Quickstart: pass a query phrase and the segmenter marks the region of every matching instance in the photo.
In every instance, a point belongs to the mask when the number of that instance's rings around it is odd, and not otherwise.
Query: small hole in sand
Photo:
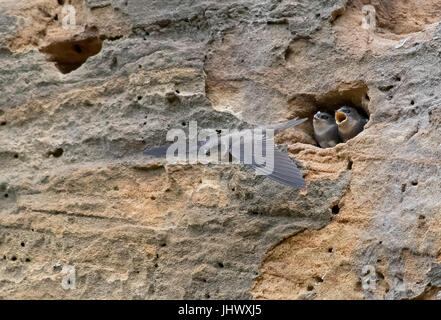
[[[64,151],[62,148],[58,148],[54,150],[51,154],[56,158],[61,157],[63,155]]]
[[[74,50],[78,53],[82,53],[82,49],[80,45],[79,44],[75,44],[73,47]]]
[[[324,281],[320,276],[315,276],[314,278],[316,282],[320,283]]]
[[[387,85],[385,86],[380,86],[379,89],[380,90],[384,92],[387,92],[394,88],[394,86],[392,85]]]

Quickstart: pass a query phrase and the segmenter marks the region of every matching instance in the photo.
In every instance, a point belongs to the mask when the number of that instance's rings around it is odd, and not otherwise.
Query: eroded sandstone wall
[[[58,0],[0,1],[0,298],[106,298],[129,299],[185,298],[330,299],[435,299],[441,287],[441,131],[441,4],[436,0],[368,0],[297,1],[291,0],[227,1]],[[142,149],[164,143],[167,129],[188,127],[189,120],[197,120],[199,126],[220,129],[240,128],[290,119],[294,117],[309,117],[310,121],[276,136],[304,173],[308,185],[306,190],[296,191],[256,174],[241,166],[172,165],[142,156]],[[364,131],[353,139],[332,149],[318,149],[313,138],[311,116],[320,108],[334,109],[345,103],[362,109],[371,117]],[[361,29],[362,6],[373,4],[377,15],[376,30]],[[76,10],[76,29],[62,29],[62,8],[70,3]]]

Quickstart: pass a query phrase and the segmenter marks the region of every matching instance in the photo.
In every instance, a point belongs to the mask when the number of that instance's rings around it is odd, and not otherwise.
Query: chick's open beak
[[[336,112],[335,117],[336,122],[338,125],[345,121],[347,119],[347,115],[344,113],[340,112]]]

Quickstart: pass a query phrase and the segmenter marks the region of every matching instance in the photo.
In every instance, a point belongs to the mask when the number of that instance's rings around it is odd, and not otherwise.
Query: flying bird
[[[208,139],[205,141],[199,141],[196,147],[198,152],[202,147],[204,152],[208,152],[214,148],[222,150],[242,163],[251,167],[260,175],[264,175],[273,180],[296,189],[306,189],[306,183],[300,171],[286,153],[281,152],[274,144],[274,138],[267,135],[265,130],[274,130],[275,135],[289,128],[299,125],[307,120],[307,118],[301,119],[296,118],[286,122],[259,127],[250,130],[254,133],[251,135],[244,134],[244,130],[220,136],[220,139]],[[263,164],[256,160],[256,156],[254,153],[251,158],[244,153],[246,143],[253,143],[256,141],[261,144],[263,150],[267,150],[266,147],[272,151],[273,157],[266,157],[266,162]],[[143,154],[156,157],[162,157],[166,155],[168,148],[173,144],[171,144],[146,149]]]
[[[369,120],[364,117],[354,108],[346,106],[341,107],[343,108],[338,109],[335,115],[335,119],[338,126],[338,131],[339,135],[343,142],[345,142],[359,134],[364,128],[364,127]]]
[[[314,116],[313,121],[314,135],[316,140],[320,147],[325,148],[331,148],[337,145],[339,141],[338,127],[333,116],[330,113],[318,111]]]

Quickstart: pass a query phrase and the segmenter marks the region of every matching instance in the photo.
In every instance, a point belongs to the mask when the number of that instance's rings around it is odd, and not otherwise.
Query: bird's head
[[[355,123],[359,121],[361,117],[357,110],[354,108],[346,106],[341,107],[343,108],[338,109],[336,113],[335,114],[335,120],[338,126],[340,127],[344,127],[351,126]]]
[[[323,130],[330,126],[335,125],[335,121],[333,116],[330,113],[326,112],[319,111],[314,115],[313,120],[313,124],[315,129]]]

